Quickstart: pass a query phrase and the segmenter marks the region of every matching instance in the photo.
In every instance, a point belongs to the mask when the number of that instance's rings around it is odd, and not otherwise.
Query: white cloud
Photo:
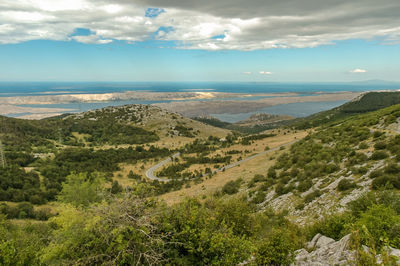
[[[351,69],[350,73],[365,73],[368,71],[366,70],[357,68],[352,70]]]
[[[247,72],[243,72],[243,74],[250,75],[252,74],[252,72],[246,71]]]
[[[400,44],[400,2],[396,0],[323,0],[284,0],[280,1],[270,0],[205,0],[201,1],[193,0],[78,0],[0,0],[0,43],[15,43],[38,39],[61,40],[67,41],[73,39],[79,41],[88,42],[88,38],[70,38],[71,34],[78,28],[86,28],[97,34],[97,39],[92,37],[91,41],[101,42],[114,39],[130,42],[139,42],[154,37],[160,40],[177,41],[180,49],[233,50],[247,50],[285,48],[302,48],[330,44],[340,40],[378,38],[385,44]],[[145,16],[147,7],[163,8],[165,12],[151,18]],[[160,27],[172,29],[155,35]],[[218,39],[214,36],[225,36]]]
[[[110,43],[113,41],[110,39],[100,39],[98,36],[94,35],[90,35],[88,36],[73,36],[72,38],[77,41],[82,43],[91,44],[105,44]]]
[[[266,75],[271,75],[274,73],[267,71],[260,71],[259,74]]]

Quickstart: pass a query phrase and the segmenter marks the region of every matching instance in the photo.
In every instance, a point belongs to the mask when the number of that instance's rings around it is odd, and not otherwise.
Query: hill
[[[92,174],[99,172],[107,176],[112,183],[113,173],[124,169],[125,165],[135,165],[168,156],[185,145],[196,140],[206,139],[211,136],[217,139],[226,137],[229,131],[213,127],[152,106],[140,105],[128,105],[120,107],[110,107],[78,114],[72,114],[41,120],[27,120],[4,117],[0,117],[1,128],[0,135],[4,148],[4,154],[8,166],[0,172],[0,200],[16,202],[28,201],[34,204],[41,204],[54,201],[68,175],[72,173],[85,173]]]
[[[318,217],[322,218],[328,214],[344,211],[348,203],[356,199],[365,192],[372,190],[378,190],[386,187],[400,189],[400,185],[398,160],[400,156],[400,141],[399,130],[400,104],[374,112],[350,117],[344,121],[329,125],[324,125],[310,133],[307,137],[292,145],[290,149],[278,157],[276,162],[264,176],[255,178],[249,189],[249,195],[251,199],[265,205],[271,206],[275,209],[287,209],[294,220],[304,224],[313,220]]]
[[[245,134],[254,134],[259,133],[263,131],[279,127],[291,123],[289,122],[295,118],[287,115],[275,115],[271,114],[259,113],[260,114],[255,114],[249,117],[248,119],[234,123],[225,122],[213,117],[196,117],[193,119],[206,124],[225,129],[236,131]]]
[[[10,265],[132,264],[181,265],[234,265],[246,263],[253,265],[308,265],[306,260],[344,264],[375,265],[379,260],[386,265],[396,265],[396,255],[400,246],[399,230],[400,218],[400,104],[370,112],[358,102],[349,109],[363,114],[345,111],[341,108],[330,111],[342,114],[307,131],[290,128],[278,128],[258,134],[242,135],[208,125],[156,108],[139,105],[109,108],[37,121],[2,118],[6,127],[1,136],[5,141],[8,166],[0,170],[0,228],[0,265],[4,261]],[[144,176],[146,170],[163,162],[154,173],[159,179],[151,181]],[[368,98],[360,101],[379,105],[376,100]],[[331,249],[337,250],[340,255],[332,255]],[[384,106],[391,101],[384,97]],[[21,148],[14,148],[20,142]]]
[[[312,115],[308,117],[295,120],[292,125],[299,129],[303,129],[310,128],[344,119],[348,117],[353,115],[360,114],[377,110],[391,106],[396,104],[400,104],[400,92],[396,91],[391,91],[389,92],[368,92],[361,95],[355,99],[331,110],[325,111]]]

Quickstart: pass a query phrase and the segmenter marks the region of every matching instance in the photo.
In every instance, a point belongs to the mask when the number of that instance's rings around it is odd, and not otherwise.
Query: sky
[[[377,79],[400,82],[400,0],[279,0],[201,0],[0,0],[0,81],[224,81],[289,82],[344,82]]]

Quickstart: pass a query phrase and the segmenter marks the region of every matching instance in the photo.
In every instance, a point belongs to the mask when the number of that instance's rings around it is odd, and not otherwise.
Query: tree
[[[293,262],[294,258],[294,245],[289,235],[289,233],[284,230],[274,230],[268,240],[262,243],[258,248],[256,257],[256,261],[257,265],[288,265]]]
[[[117,194],[123,191],[123,189],[121,185],[119,185],[118,180],[117,182],[116,180],[112,182],[111,193],[113,194]]]
[[[72,174],[68,176],[66,181],[62,185],[62,189],[57,199],[65,203],[69,203],[77,207],[82,206],[86,207],[92,203],[101,201],[104,190],[104,177],[98,174],[89,175],[85,173],[80,173],[78,174]]]
[[[151,265],[160,264],[163,260],[163,248],[165,236],[158,234],[152,224],[152,220],[155,213],[155,207],[154,202],[131,193],[121,198],[111,198],[110,202],[97,205],[92,205],[85,209],[78,209],[70,205],[62,208],[59,215],[50,220],[57,225],[53,233],[48,246],[43,249],[41,259],[42,264],[61,265]]]

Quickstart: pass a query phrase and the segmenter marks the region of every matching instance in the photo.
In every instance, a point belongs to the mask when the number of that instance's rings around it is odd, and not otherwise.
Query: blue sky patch
[[[217,35],[210,38],[212,39],[224,39],[226,37],[225,34],[220,34],[222,35]]]
[[[147,8],[146,12],[145,13],[145,17],[154,18],[161,14],[165,12],[165,10],[161,8]]]
[[[73,34],[69,35],[72,36],[88,36],[94,34],[90,29],[84,28],[76,28]]]

